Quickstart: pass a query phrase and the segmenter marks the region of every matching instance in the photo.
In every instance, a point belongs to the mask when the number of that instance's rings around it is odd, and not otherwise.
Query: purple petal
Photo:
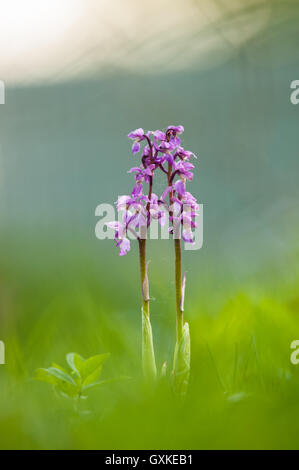
[[[143,152],[143,156],[148,156],[150,153],[150,149],[148,145],[144,147]]]
[[[165,158],[170,165],[173,166],[174,166],[174,158],[172,154],[168,153],[166,153],[165,156]]]
[[[142,184],[138,183],[136,183],[131,194],[132,194],[133,197],[137,197],[141,195],[142,193],[143,188]]]
[[[170,142],[162,141],[159,147],[158,148],[159,151],[164,151],[173,149],[172,148],[172,146]]]
[[[183,158],[189,159],[192,155],[196,160],[197,158],[197,157],[193,152],[186,150],[182,147],[179,147],[177,150],[177,154]]]
[[[167,130],[169,131],[170,130],[175,132],[179,134],[183,133],[184,131],[184,127],[181,125],[177,126],[169,126]]]
[[[139,142],[135,141],[132,146],[132,153],[133,155],[139,152],[140,150],[140,146]]]
[[[183,181],[179,180],[173,185],[175,191],[181,196],[183,196],[185,192],[185,185]]]
[[[136,129],[128,134],[128,137],[131,139],[135,139],[140,138],[144,136],[144,130],[141,128],[137,128],[139,129]]]
[[[126,205],[131,202],[132,199],[131,196],[123,195],[124,196],[120,196],[117,201],[116,204],[117,211],[118,211],[123,208],[125,208]]]
[[[159,130],[155,130],[157,131],[153,132],[154,137],[158,140],[162,141],[166,140],[166,134],[163,132]]]
[[[128,173],[139,172],[142,170],[138,167],[132,167],[129,171],[128,169]]]
[[[173,204],[172,205],[174,215],[177,216],[181,215],[182,207],[182,203],[179,201],[174,200]]]
[[[190,181],[192,181],[193,177],[194,176],[192,172],[189,172],[187,171],[183,173],[186,178]]]
[[[191,230],[183,230],[182,233],[182,239],[187,243],[193,243],[193,236]]]
[[[165,211],[163,210],[164,211],[160,211],[158,215],[158,219],[161,226],[161,227],[165,227],[164,226],[166,222],[167,218]]]
[[[125,238],[123,238],[120,243],[119,245],[120,249],[120,256],[123,256],[127,254],[127,253],[130,249],[130,243],[129,239]]]

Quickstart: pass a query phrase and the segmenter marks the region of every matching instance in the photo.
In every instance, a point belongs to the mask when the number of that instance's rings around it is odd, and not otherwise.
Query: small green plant
[[[110,355],[109,353],[97,355],[91,357],[85,360],[83,357],[76,353],[68,353],[66,356],[66,360],[70,368],[70,372],[62,367],[54,363],[48,368],[40,368],[36,370],[34,378],[36,380],[51,384],[55,390],[64,396],[72,399],[77,400],[86,398],[86,392],[92,388],[112,381],[110,380],[99,380],[102,370],[103,363],[105,362]]]

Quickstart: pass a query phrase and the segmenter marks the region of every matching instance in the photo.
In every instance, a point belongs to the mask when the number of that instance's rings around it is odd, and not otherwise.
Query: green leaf
[[[47,369],[49,373],[56,377],[58,379],[64,382],[67,382],[73,385],[76,385],[75,382],[71,376],[67,373],[62,370],[55,367],[51,367]]]
[[[157,373],[155,358],[153,342],[152,331],[150,320],[147,314],[146,314],[142,308],[142,357],[143,373],[147,381],[152,381],[156,379]]]
[[[112,383],[120,379],[108,379],[106,380],[98,381],[85,385],[82,390],[85,391],[97,386],[99,386],[105,384]]]
[[[102,365],[108,358],[111,355],[108,353],[105,354],[97,355],[91,357],[85,361],[82,367],[81,371],[81,375],[83,383],[84,384],[85,383],[87,378],[93,374],[98,377],[99,376],[101,371]]]
[[[52,367],[60,370],[65,373],[67,373],[67,371],[61,366],[53,362],[51,366]]]
[[[83,382],[82,387],[84,388],[89,385],[90,385],[96,382],[100,376],[102,370],[102,366],[101,366],[92,373],[88,376],[86,378]]]
[[[61,382],[56,385],[56,388],[62,393],[66,395],[71,398],[77,398],[80,394],[80,386],[76,385],[69,384],[68,382]]]
[[[57,378],[51,374],[50,374],[48,370],[43,368],[40,368],[35,371],[34,379],[40,381],[48,383],[54,385],[56,385],[57,381]]]
[[[34,379],[37,380],[48,383],[54,386],[62,393],[72,398],[78,396],[80,391],[80,388],[73,380],[68,374],[55,367],[48,368],[50,369],[45,369],[41,368],[36,370]]]
[[[180,341],[176,343],[174,358],[173,371],[173,382],[174,388],[177,393],[181,395],[185,395],[187,391],[189,381],[190,369],[190,340],[189,325],[186,321],[183,328],[183,333]]]
[[[66,359],[68,364],[72,370],[73,371],[75,372],[77,376],[81,376],[81,372],[85,361],[84,360],[79,354],[75,353],[69,353],[66,355]]]
[[[73,398],[77,398],[82,396],[81,393],[84,388],[87,389],[97,383],[102,369],[103,364],[110,354],[104,354],[93,356],[86,360],[84,360],[78,353],[69,353],[66,357],[67,362],[71,369],[70,373],[57,364],[53,363],[51,367],[47,369],[37,369],[35,373],[35,379],[41,381],[51,384],[60,392],[64,395]]]

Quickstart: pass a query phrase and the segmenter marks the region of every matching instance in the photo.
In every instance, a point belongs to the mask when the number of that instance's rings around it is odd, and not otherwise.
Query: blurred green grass
[[[153,390],[147,388],[142,382],[140,362],[140,311],[139,276],[135,249],[125,258],[119,258],[111,242],[105,248],[100,245],[97,259],[80,245],[73,244],[62,253],[53,240],[41,247],[33,243],[30,250],[8,250],[12,239],[1,243],[8,249],[1,262],[0,277],[1,306],[0,331],[6,346],[6,365],[0,367],[0,448],[43,449],[118,449],[285,448],[298,448],[298,414],[299,370],[290,363],[290,343],[297,337],[299,300],[297,287],[299,276],[285,284],[278,266],[267,266],[268,277],[262,267],[255,281],[243,278],[241,282],[221,279],[211,272],[205,282],[201,282],[200,272],[205,271],[204,251],[194,253],[195,264],[190,265],[186,304],[186,318],[190,321],[192,342],[192,373],[188,396],[182,401],[173,396],[167,384],[162,382]],[[103,378],[127,376],[131,379],[103,386],[90,392],[89,400],[82,402],[80,413],[75,412],[70,401],[55,394],[48,385],[32,381],[35,368],[49,366],[52,361],[65,365],[65,353],[75,351],[86,357],[103,352],[111,352],[111,357],[103,369]],[[173,352],[175,321],[171,264],[170,247],[165,245],[162,251],[152,244],[150,250],[152,261],[150,269],[152,304],[152,321],[159,368],[165,360],[170,364]],[[298,259],[294,253],[292,261],[295,274]]]

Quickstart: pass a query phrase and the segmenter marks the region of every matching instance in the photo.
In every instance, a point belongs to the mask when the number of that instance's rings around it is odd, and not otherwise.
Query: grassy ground
[[[267,278],[264,273],[249,282],[233,282],[211,275],[204,281],[200,274],[200,256],[192,268],[187,293],[186,316],[190,322],[192,343],[192,372],[188,396],[182,401],[173,396],[167,382],[160,382],[154,390],[142,383],[140,361],[140,327],[139,276],[135,264],[136,252],[123,259],[118,258],[111,245],[105,253],[101,251],[96,259],[72,250],[63,256],[55,246],[47,253],[36,246],[23,254],[14,252],[2,260],[0,275],[0,335],[6,346],[6,366],[0,366],[0,448],[69,449],[126,449],[149,448],[154,449],[249,448],[298,448],[299,416],[299,367],[290,364],[290,344],[298,335],[298,278],[285,284],[278,271]],[[54,393],[50,386],[32,379],[36,368],[49,366],[53,361],[65,366],[65,353],[76,351],[85,357],[103,352],[111,352],[111,357],[103,367],[103,378],[124,378],[90,391],[88,399],[81,402],[79,410],[75,410],[72,402]],[[152,290],[152,320],[159,368],[166,359],[170,364],[173,351],[174,317],[173,282],[169,264],[157,267],[158,257],[151,266]]]

